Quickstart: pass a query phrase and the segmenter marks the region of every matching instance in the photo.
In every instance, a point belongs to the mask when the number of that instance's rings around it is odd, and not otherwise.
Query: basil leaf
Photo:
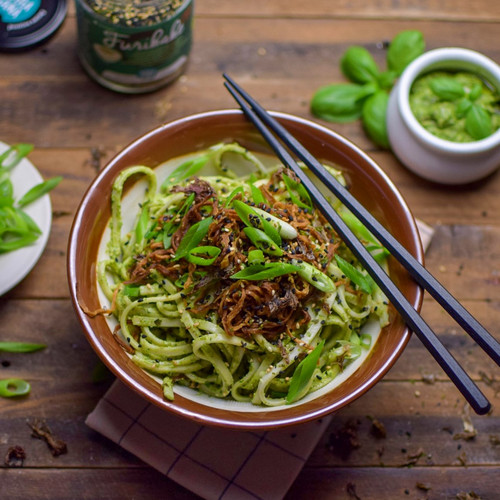
[[[410,63],[424,52],[425,46],[423,35],[420,31],[414,30],[407,30],[399,33],[394,37],[389,46],[387,54],[387,63],[389,70],[394,71],[397,75],[401,75],[404,70]]]
[[[299,270],[298,266],[286,263],[276,262],[270,262],[272,263],[260,264],[256,264],[245,268],[231,276],[232,279],[256,280],[268,280],[280,276],[300,271]]]
[[[351,264],[336,254],[335,257],[336,261],[339,268],[345,276],[351,280],[351,282],[358,286],[362,290],[370,295],[372,293],[376,285],[371,276],[364,274],[356,268]]]
[[[387,109],[389,97],[386,91],[380,90],[368,98],[364,103],[362,111],[362,118],[364,127],[367,133],[374,143],[384,148],[389,149],[390,147],[387,131],[386,121]]]
[[[398,75],[394,71],[390,70],[389,70],[382,72],[378,75],[377,80],[378,84],[381,89],[387,89],[387,90],[391,89]]]
[[[210,157],[208,154],[205,154],[195,158],[188,160],[184,162],[175,169],[165,180],[162,184],[160,189],[164,191],[171,185],[176,183],[182,180],[190,177],[197,173],[202,167],[206,164]]]
[[[467,112],[465,126],[466,131],[476,140],[480,140],[487,137],[492,134],[493,130],[492,128],[491,115],[483,108],[475,104],[473,104]]]
[[[463,118],[472,105],[472,102],[467,98],[462,98],[457,104],[455,109],[455,113],[458,119],[459,118]]]
[[[61,176],[57,176],[36,185],[27,192],[23,196],[18,202],[18,206],[23,207],[31,203],[47,193],[57,186],[61,182],[63,178]]]
[[[29,394],[31,388],[29,383],[25,380],[14,378],[6,379],[0,380],[0,396],[7,398],[12,397],[23,396]]]
[[[433,93],[438,97],[443,100],[450,101],[454,101],[464,96],[465,96],[465,90],[461,84],[453,78],[449,77],[436,77],[429,81],[429,85]]]
[[[190,250],[187,255],[186,260],[197,265],[208,266],[213,264],[221,252],[220,248],[213,246],[199,246]]]
[[[482,93],[482,85],[479,83],[478,83],[473,86],[468,95],[468,96],[471,101],[475,101]]]
[[[259,229],[252,227],[247,227],[243,229],[243,230],[246,235],[257,248],[261,250],[268,255],[279,256],[283,255],[283,250],[263,231]]]
[[[299,364],[295,370],[291,380],[288,393],[286,399],[286,401],[289,405],[301,397],[307,388],[310,382],[317,365],[325,343],[323,339],[311,353],[306,356]]]
[[[376,80],[379,74],[379,69],[371,54],[364,47],[358,46],[350,46],[341,59],[340,66],[343,73],[347,78],[356,83],[366,83]]]
[[[362,100],[369,94],[374,92],[373,87],[367,87],[356,84],[336,84],[326,86],[319,89],[314,95],[311,101],[311,111],[314,115],[327,121],[343,123],[353,121],[361,117],[362,109]]]
[[[208,232],[209,227],[213,220],[213,217],[209,217],[198,222],[191,226],[185,234],[181,241],[174,257],[174,260],[178,260],[181,258],[186,256],[190,250],[197,246],[201,242]]]
[[[34,352],[46,348],[46,345],[42,344],[31,343],[17,342],[8,342],[4,341],[0,343],[0,351],[8,352],[13,353],[21,353]]]

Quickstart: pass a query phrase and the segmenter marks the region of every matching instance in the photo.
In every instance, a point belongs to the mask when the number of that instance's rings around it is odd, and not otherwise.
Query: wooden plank
[[[313,498],[317,500],[329,500],[333,498],[340,500],[352,500],[357,497],[364,500],[397,499],[430,499],[448,500],[463,498],[457,495],[473,492],[481,499],[493,499],[498,497],[498,467],[457,468],[444,468],[438,467],[431,469],[415,467],[410,469],[404,468],[351,468],[315,469],[305,468],[293,485],[286,499],[291,500],[306,498]],[[432,487],[429,491],[423,490],[416,485]]]
[[[193,494],[153,469],[63,470],[52,469],[46,470],[18,469],[4,469],[0,469],[0,479],[2,486],[2,496],[11,500],[39,499],[64,500],[75,498],[86,500],[92,500],[99,498],[110,500],[121,500],[125,498],[145,500],[150,499],[194,500],[200,497]]]
[[[413,461],[419,466],[431,468],[437,466],[458,466],[464,461],[469,467],[500,464],[500,447],[493,439],[499,438],[500,416],[497,410],[488,416],[470,415],[471,422],[478,435],[469,440],[457,439],[464,429],[464,401],[450,383],[437,383],[431,386],[420,383],[382,382],[358,400],[336,413],[330,426],[323,436],[308,462],[310,466],[403,467]],[[2,403],[3,420],[0,435],[0,455],[5,457],[8,447],[21,445],[27,453],[25,467],[81,468],[142,466],[141,462],[132,455],[85,426],[84,421],[86,414],[92,410],[97,390],[83,390],[75,386],[73,401],[69,398],[65,388],[60,384],[54,388],[62,395],[41,398],[37,396],[30,402],[17,401],[8,408]],[[43,418],[53,433],[67,443],[69,453],[53,458],[44,442],[32,438],[27,423]],[[373,436],[371,418],[377,418],[385,428],[386,437]],[[482,388],[494,404],[498,402],[491,389],[482,384]],[[353,445],[348,439],[353,436]]]
[[[255,0],[251,2],[244,0],[195,0],[195,14],[197,18],[218,18],[223,17],[235,18],[239,17],[252,18],[280,17],[308,19],[321,18],[329,18],[336,19],[343,18],[356,19],[402,19],[406,20],[439,19],[446,21],[457,20],[490,22],[500,19],[500,10],[497,5],[488,0],[476,0],[472,2],[465,2],[429,0],[421,0],[417,2],[409,0],[402,0],[395,2],[388,0],[352,0],[339,0],[332,4],[331,0],[310,0],[306,2],[299,0]],[[74,3],[70,2],[68,8],[68,17],[75,16],[75,10]]]
[[[449,468],[437,467],[433,469],[415,467],[410,469],[404,468],[349,468],[345,467],[312,469],[306,466],[298,477],[285,498],[289,500],[309,498],[329,500],[333,498],[341,500],[353,500],[352,488],[362,500],[398,499],[407,498],[411,500],[428,498],[446,500],[456,499],[458,494],[474,491],[481,499],[495,499],[498,491],[498,467]],[[90,499],[101,498],[120,500],[124,498],[139,498],[143,500],[163,498],[186,500],[199,498],[154,470],[120,469],[71,470],[1,469],[0,474],[2,485],[2,491],[9,500],[22,500],[29,498],[33,500],[49,498],[53,500],[72,498]],[[431,486],[428,492],[423,491],[416,484]]]
[[[473,2],[446,2],[435,0],[425,0],[417,2],[409,0],[403,0],[396,2],[389,0],[372,1],[354,0],[341,0],[333,3],[329,0],[316,0],[305,2],[297,0],[274,0],[270,2],[265,0],[255,0],[251,2],[239,1],[199,0],[196,4],[196,13],[200,16],[222,16],[233,17],[237,16],[280,17],[296,17],[305,18],[328,17],[337,19],[347,17],[353,19],[410,19],[414,20],[425,19],[491,21],[500,18],[500,9],[498,4],[493,4],[487,0],[477,0]]]
[[[447,45],[450,40],[463,40],[468,47],[481,51],[495,60],[500,60],[500,49],[497,43],[498,24],[411,22],[386,21],[378,23],[360,21],[354,30],[351,20],[260,19],[256,20],[236,19],[229,22],[223,19],[201,19],[197,20],[194,46],[190,66],[184,78],[156,93],[138,96],[121,95],[102,88],[87,77],[79,65],[76,56],[74,19],[68,19],[62,31],[50,45],[21,55],[0,57],[0,73],[5,76],[0,83],[4,103],[0,109],[0,135],[7,143],[36,137],[37,147],[87,146],[97,139],[104,146],[124,145],[140,134],[163,122],[200,111],[234,107],[234,103],[223,87],[220,72],[227,70],[242,83],[268,108],[277,109],[309,118],[308,101],[319,86],[343,80],[337,64],[345,49],[352,44],[362,44],[371,50],[379,64],[384,65],[385,51],[382,43],[400,30],[409,27],[423,29],[429,48]],[[373,145],[365,136],[358,123],[331,126],[364,148],[374,149]],[[134,123],[134,127],[124,127],[123,123]]]

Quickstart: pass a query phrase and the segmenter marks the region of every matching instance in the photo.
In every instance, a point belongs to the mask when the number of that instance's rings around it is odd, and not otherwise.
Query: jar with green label
[[[127,93],[141,93],[155,90],[167,84],[182,74],[187,64],[191,47],[193,4],[193,0],[75,0],[77,14],[79,55],[82,65],[92,78],[104,86],[116,91]]]

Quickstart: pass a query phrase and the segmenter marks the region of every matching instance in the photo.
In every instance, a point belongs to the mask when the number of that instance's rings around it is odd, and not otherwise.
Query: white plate
[[[38,239],[32,244],[14,251],[0,255],[0,296],[18,284],[32,269],[40,258],[47,243],[51,227],[52,213],[50,198],[47,194],[25,207],[25,211],[37,224],[42,232]],[[44,180],[38,171],[28,159],[24,158],[11,172],[10,176],[14,190],[14,199],[17,200],[31,188]],[[0,154],[10,147],[0,141]]]

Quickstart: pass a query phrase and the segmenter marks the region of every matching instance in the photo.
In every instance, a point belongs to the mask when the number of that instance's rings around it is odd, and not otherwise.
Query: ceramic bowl
[[[390,95],[387,117],[387,126],[390,143],[393,150],[402,163],[415,173],[429,180],[446,184],[463,184],[472,182],[487,176],[500,167],[500,129],[485,139],[467,143],[457,143],[439,138],[423,128],[412,113],[409,103],[409,95],[413,83],[420,75],[437,70],[451,71],[461,70],[475,73],[486,80],[500,92],[500,66],[482,54],[471,50],[460,48],[442,48],[427,52],[413,61],[405,70]]]
[[[347,381],[325,394],[304,404],[285,406],[278,410],[255,408],[251,411],[230,411],[199,403],[176,394],[174,401],[167,401],[163,397],[160,385],[132,362],[122,348],[114,339],[104,316],[89,317],[81,307],[94,311],[100,307],[96,274],[97,251],[110,216],[110,195],[113,181],[122,169],[138,164],[154,167],[168,159],[204,149],[221,141],[236,141],[251,150],[271,153],[259,134],[238,110],[222,110],[190,116],[161,126],[139,138],[111,160],[92,183],[83,198],[76,215],[70,235],[68,257],[68,276],[71,295],[75,310],[87,339],[104,362],[120,380],[159,407],[202,423],[241,429],[269,429],[319,418],[342,407],[356,399],[380,380],[402,352],[411,334],[396,313],[393,320],[382,332],[369,357]],[[365,205],[419,261],[423,262],[423,253],[416,225],[411,213],[399,192],[378,166],[364,153],[345,139],[328,129],[303,119],[274,112],[276,118],[321,161],[339,166],[344,172],[353,192]],[[398,264],[391,262],[391,275],[413,306],[420,309],[422,298],[422,291]]]

